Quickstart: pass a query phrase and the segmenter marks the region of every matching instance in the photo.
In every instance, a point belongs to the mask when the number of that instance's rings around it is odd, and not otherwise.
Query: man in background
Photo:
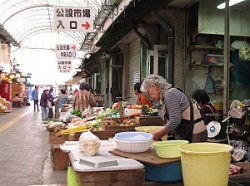
[[[32,99],[34,102],[34,113],[36,110],[36,108],[38,112],[39,110],[40,112],[38,103],[39,95],[38,86],[35,86],[35,88],[32,92]]]

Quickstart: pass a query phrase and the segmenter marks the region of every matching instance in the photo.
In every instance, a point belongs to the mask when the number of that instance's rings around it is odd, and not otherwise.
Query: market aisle
[[[26,186],[31,185],[54,184],[66,184],[66,171],[53,171],[50,151],[51,147],[48,141],[48,131],[42,126],[41,117],[41,112],[33,112],[33,106],[28,106],[30,107],[13,108],[12,112],[0,115],[0,168],[1,166],[0,175],[0,186]]]

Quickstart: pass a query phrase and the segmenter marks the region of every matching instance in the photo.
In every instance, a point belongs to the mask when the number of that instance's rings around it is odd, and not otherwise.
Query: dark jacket
[[[47,107],[48,99],[48,97],[47,90],[44,90],[41,96],[40,105],[40,106],[45,107]]]

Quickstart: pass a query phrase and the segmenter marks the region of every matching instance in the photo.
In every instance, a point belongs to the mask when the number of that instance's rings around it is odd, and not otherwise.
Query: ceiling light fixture
[[[229,6],[232,6],[241,2],[246,1],[244,0],[230,0],[229,2]],[[217,9],[224,9],[225,7],[225,2],[221,3],[221,4],[217,6]]]

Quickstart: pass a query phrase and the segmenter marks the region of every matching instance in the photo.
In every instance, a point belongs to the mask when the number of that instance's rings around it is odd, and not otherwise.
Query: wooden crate
[[[110,138],[113,138],[116,133],[120,132],[131,131],[135,131],[135,127],[128,126],[125,126],[121,127],[110,127],[107,129],[100,131],[90,131],[95,135],[100,139],[103,140],[106,140]],[[79,140],[80,135],[82,134],[81,132],[77,132],[77,133],[69,135],[68,139],[71,141],[75,141]]]
[[[61,144],[68,140],[68,135],[57,136],[56,137],[55,132],[51,131],[49,131],[49,143],[52,144]]]
[[[69,165],[69,158],[68,153],[61,151],[60,146],[57,144],[53,144],[52,147],[52,156],[54,167],[53,165],[53,170],[56,171],[66,170]]]
[[[112,185],[123,186],[140,186],[144,185],[145,181],[145,170],[143,169],[136,169],[134,170],[128,170],[110,171],[90,172],[76,172],[80,179],[80,186],[108,186]]]
[[[135,121],[136,125],[141,126],[162,126],[164,125],[164,121],[162,120],[160,116],[142,116],[138,117],[135,117]]]

